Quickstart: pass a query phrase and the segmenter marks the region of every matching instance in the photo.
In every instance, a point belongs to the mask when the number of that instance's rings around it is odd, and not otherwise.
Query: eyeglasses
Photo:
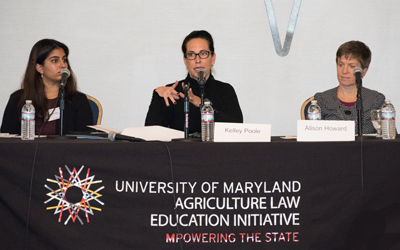
[[[203,59],[207,59],[209,56],[211,52],[209,51],[203,51],[205,50],[198,52],[200,53],[189,52],[185,54],[185,58],[187,58],[189,60],[195,60],[198,55],[199,57],[199,58]]]

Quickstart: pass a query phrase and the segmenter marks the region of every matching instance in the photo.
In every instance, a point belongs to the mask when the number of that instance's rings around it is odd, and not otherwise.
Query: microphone
[[[190,82],[186,83],[183,84],[183,89],[184,93],[188,93],[187,92],[190,88]]]
[[[205,77],[205,69],[203,68],[197,68],[197,74],[198,78],[197,79],[201,93],[201,99],[200,110],[202,109],[204,102],[204,92],[206,80]]]
[[[195,69],[197,70],[198,79],[197,80],[201,88],[202,87],[204,86],[206,81],[205,76],[205,69],[203,68],[199,68]]]
[[[362,69],[359,67],[355,67],[353,71],[353,75],[354,74],[356,78],[356,82],[357,86],[362,86]]]
[[[65,68],[63,69],[62,69],[60,73],[61,73],[60,87],[65,87],[67,79],[68,79],[70,75],[70,71],[66,68]]]
[[[141,142],[146,141],[143,139],[134,137],[123,135],[119,133],[117,133],[113,131],[110,131],[108,135],[108,139],[111,141],[120,141],[120,140],[124,141]]]

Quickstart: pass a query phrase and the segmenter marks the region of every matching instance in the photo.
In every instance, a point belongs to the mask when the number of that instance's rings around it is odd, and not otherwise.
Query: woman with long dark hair
[[[59,86],[61,78],[61,70],[68,69],[71,73],[65,85],[65,101],[63,135],[74,131],[82,131],[87,130],[87,125],[93,125],[93,120],[90,105],[86,97],[86,95],[77,91],[77,82],[68,60],[69,50],[66,45],[58,41],[51,39],[44,39],[37,42],[32,48],[26,70],[21,85],[21,89],[13,93],[10,97],[4,113],[1,129],[2,133],[21,134],[21,110],[26,100],[31,100],[36,110],[36,119],[35,134],[55,135],[60,133],[59,92]]]

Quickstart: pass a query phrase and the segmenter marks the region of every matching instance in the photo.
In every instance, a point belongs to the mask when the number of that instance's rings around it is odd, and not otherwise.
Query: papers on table
[[[15,134],[4,133],[0,133],[0,138],[18,138],[19,137],[20,139],[20,136]]]
[[[95,125],[93,126],[88,126],[88,127],[108,133],[112,132],[119,133],[123,135],[139,138],[143,139],[147,141],[170,141],[176,138],[184,138],[184,132],[177,130],[164,127],[160,126],[154,126],[136,127],[126,128],[122,131],[114,128],[102,125]]]
[[[108,133],[112,132],[112,131],[117,133],[121,133],[121,131],[117,129],[107,126],[103,125],[92,125],[90,126],[86,126],[100,131],[102,131]]]
[[[135,137],[143,139],[147,141],[156,141],[154,140],[163,141],[171,141],[172,139],[179,138],[184,138],[184,132],[182,131],[177,130],[164,127],[160,126],[144,126],[146,127],[141,127],[125,128],[122,132],[121,134],[124,135]]]

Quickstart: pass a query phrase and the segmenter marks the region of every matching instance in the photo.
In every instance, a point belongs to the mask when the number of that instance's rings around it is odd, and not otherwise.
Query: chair
[[[314,100],[314,96],[313,96],[309,98],[303,103],[303,104],[301,108],[301,118],[302,120],[306,120],[309,106],[311,105],[311,101]]]
[[[86,94],[88,100],[92,110],[93,116],[93,124],[95,125],[99,125],[101,124],[102,116],[103,112],[102,107],[99,101],[95,98],[91,96]]]

